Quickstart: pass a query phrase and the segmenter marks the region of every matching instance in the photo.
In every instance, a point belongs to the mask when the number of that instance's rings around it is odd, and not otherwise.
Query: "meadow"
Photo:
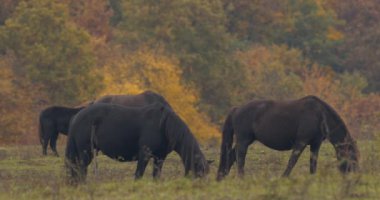
[[[380,22],[380,0],[296,0],[236,1],[232,0],[194,1],[184,0],[166,1],[104,0],[0,0],[0,199],[166,199],[303,199],[380,199],[380,58],[379,54]],[[61,157],[43,156],[35,134],[38,130],[38,113],[48,106],[55,105],[76,106],[108,94],[136,94],[149,90],[162,94],[200,140],[204,140],[201,147],[208,159],[214,159],[210,174],[204,179],[185,178],[182,164],[178,156],[173,152],[164,164],[162,177],[158,180],[151,179],[152,165],[149,165],[142,180],[134,181],[135,163],[120,163],[99,154],[97,174],[93,172],[94,164],[90,165],[86,184],[75,187],[66,184],[64,161],[65,137],[61,137],[59,148]],[[205,142],[208,138],[221,137],[217,125],[222,123],[231,107],[245,103],[250,99],[295,99],[311,94],[319,97],[335,108],[355,137],[362,138],[358,143],[360,154],[360,172],[343,176],[338,170],[334,149],[328,142],[324,143],[320,151],[317,174],[309,175],[309,152],[307,147],[288,178],[281,178],[291,153],[271,150],[258,143],[251,146],[247,156],[244,179],[238,179],[235,165],[228,177],[220,183],[215,180],[219,157],[219,145],[214,141]]]
[[[203,144],[202,149],[208,159],[216,159],[212,165],[210,174],[205,179],[193,179],[183,177],[183,169],[180,159],[175,153],[171,153],[164,164],[162,176],[159,180],[155,180],[151,177],[152,165],[148,166],[143,179],[138,181],[133,180],[136,162],[121,163],[110,159],[102,154],[97,157],[98,169],[95,175],[93,162],[89,167],[89,172],[86,183],[77,187],[73,187],[66,184],[64,164],[64,150],[65,146],[62,141],[59,147],[60,157],[49,156],[45,157],[41,155],[41,147],[36,145],[20,146],[9,146],[0,148],[0,199],[272,199],[380,199],[380,139],[358,141],[359,148],[361,155],[360,164],[361,168],[360,172],[344,176],[337,170],[337,163],[333,147],[327,141],[322,145],[319,158],[317,175],[309,175],[309,150],[305,150],[289,178],[281,178],[282,173],[286,166],[290,152],[280,152],[269,149],[259,143],[254,143],[249,149],[246,164],[246,175],[244,179],[237,178],[235,165],[229,176],[221,182],[217,182],[215,178],[219,156],[219,146],[214,143]]]

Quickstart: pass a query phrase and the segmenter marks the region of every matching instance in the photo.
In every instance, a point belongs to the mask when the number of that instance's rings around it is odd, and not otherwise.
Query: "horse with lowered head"
[[[95,105],[97,103],[108,103],[121,105],[131,107],[136,107],[145,106],[156,103],[160,103],[166,106],[171,109],[170,105],[164,97],[157,93],[148,90],[136,95],[105,95],[94,101]]]
[[[209,170],[208,163],[201,151],[198,143],[188,127],[172,110],[161,104],[157,103],[143,107],[127,107],[111,104],[98,103],[90,106],[84,109],[76,115],[71,124],[66,149],[66,165],[71,183],[84,182],[87,172],[87,168],[94,157],[95,152],[100,151],[109,157],[122,162],[133,161],[137,161],[137,167],[135,173],[135,179],[140,179],[143,175],[146,167],[151,157],[154,161],[153,178],[159,178],[163,162],[168,154],[173,151],[177,152],[181,158],[185,168],[185,176],[191,171],[195,177],[201,177],[207,174]]]
[[[224,123],[221,150],[220,163],[216,180],[220,180],[229,173],[231,167],[236,160],[238,171],[238,175],[243,176],[245,160],[248,146],[255,141],[259,141],[268,147],[277,150],[292,150],[288,165],[282,176],[288,176],[295,165],[299,157],[307,145],[309,145],[311,154],[310,161],[310,173],[315,174],[316,170],[318,153],[323,140],[328,139],[335,149],[339,165],[340,171],[344,173],[357,170],[359,154],[356,143],[350,134],[342,119],[332,107],[317,97],[313,96],[307,96],[301,99],[290,101],[274,101],[270,100],[252,101],[242,106],[234,108],[231,110]],[[236,137],[236,143],[233,149],[232,147],[234,133]]]
[[[55,155],[58,156],[58,153],[56,149],[56,142],[58,138],[59,133],[67,136],[70,121],[72,117],[76,115],[84,106],[76,108],[72,108],[59,106],[52,106],[41,111],[40,116],[40,129],[39,134],[42,147],[43,155],[47,155],[47,146],[50,141],[50,146]],[[117,104],[125,106],[144,106],[159,102],[163,104],[169,108],[171,107],[164,97],[154,92],[150,91],[146,91],[136,95],[107,95],[102,97],[89,104],[96,103],[108,103]]]

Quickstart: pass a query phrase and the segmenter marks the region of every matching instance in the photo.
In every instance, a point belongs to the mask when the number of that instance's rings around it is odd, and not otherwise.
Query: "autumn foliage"
[[[185,85],[181,80],[182,72],[178,65],[178,61],[176,59],[165,56],[147,49],[141,49],[130,55],[121,59],[121,62],[111,62],[106,66],[104,68],[104,82],[105,88],[101,94],[136,94],[146,90],[151,90],[163,95],[173,108],[190,127],[190,128],[197,137],[203,139],[208,139],[213,137],[217,138],[219,134],[217,129],[211,122],[206,113],[202,113],[195,108],[199,102],[199,95],[196,89],[190,85]]]
[[[343,117],[355,137],[370,138],[379,134],[380,102],[378,41],[380,37],[379,10],[375,0],[314,0],[254,1],[244,0],[238,1],[226,0],[204,1],[196,0],[154,1],[112,0],[0,0],[0,143],[37,143],[37,117],[40,110],[51,105],[75,106],[107,94],[135,94],[145,90],[151,90],[162,94],[200,139],[220,138],[219,128],[231,107],[256,99],[293,99],[308,95],[317,95],[333,106]]]
[[[237,55],[244,65],[247,72],[246,74],[252,83],[249,87],[248,97],[252,99],[282,99],[282,100],[299,98],[308,95],[316,95],[330,104],[339,112],[351,130],[353,135],[357,137],[371,138],[375,134],[372,128],[378,127],[380,96],[375,94],[368,95],[363,93],[368,83],[364,77],[358,73],[336,73],[331,68],[323,67],[304,59],[299,51],[295,49],[290,49],[285,46],[273,46],[267,47],[261,46],[257,46],[244,52],[238,52]]]

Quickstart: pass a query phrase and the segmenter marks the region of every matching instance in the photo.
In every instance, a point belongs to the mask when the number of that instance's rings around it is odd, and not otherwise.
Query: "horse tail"
[[[42,146],[43,144],[43,135],[42,124],[41,120],[42,122],[41,117],[40,115],[39,122],[38,132],[39,130],[38,134],[39,132],[39,139]]]
[[[73,135],[69,135],[67,142],[65,156],[67,160],[71,162],[75,162],[76,159],[78,155],[78,152],[75,140]]]
[[[94,172],[96,179],[98,175],[98,166],[97,157],[96,142],[97,144],[96,136],[96,132],[98,124],[95,122],[91,125],[90,146],[91,152],[94,162]]]
[[[71,184],[73,184],[77,182],[79,175],[79,168],[78,168],[79,156],[77,147],[74,136],[69,134],[69,136],[67,142],[65,154],[65,167],[67,171],[68,178],[68,182]]]
[[[42,147],[42,153],[43,155],[47,155],[47,148],[49,141],[51,137],[50,135],[48,136],[45,134],[51,134],[46,132],[46,124],[44,127],[44,112],[42,112],[39,117],[39,123],[38,127],[39,137],[40,143]]]
[[[233,136],[234,132],[232,120],[234,112],[235,112],[236,108],[233,108],[228,115],[226,119],[223,127],[222,136],[221,150],[220,163],[218,171],[218,179],[222,178],[222,177],[228,173],[229,169],[229,159],[231,150],[233,142]]]
[[[331,132],[330,126],[328,124],[328,112],[325,110],[323,110],[321,114],[322,114],[321,118],[322,118],[321,122],[320,126],[321,124],[321,130],[324,136],[328,139],[329,139],[329,136]]]
[[[165,109],[161,108],[162,113],[159,124],[160,130],[161,131],[162,131],[166,134],[164,135],[168,134],[166,132],[166,122],[168,118],[168,114],[169,115],[167,111]]]

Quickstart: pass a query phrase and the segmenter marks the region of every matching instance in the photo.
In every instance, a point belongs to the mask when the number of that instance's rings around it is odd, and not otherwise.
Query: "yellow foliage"
[[[245,74],[250,83],[248,87],[249,89],[248,96],[253,97],[256,99],[288,99],[299,95],[302,88],[302,81],[296,74],[302,69],[303,63],[296,59],[300,56],[300,52],[295,50],[290,50],[284,46],[275,46],[269,47],[261,46],[257,46],[245,52],[239,52],[237,55],[239,60],[244,64]]]
[[[380,95],[363,95],[362,90],[366,84],[361,77],[356,74],[346,74],[340,75],[328,68],[322,68],[316,65],[315,65],[310,69],[305,68],[303,76],[303,95],[315,95],[320,97],[334,107],[347,124],[351,133],[357,137],[370,137],[374,135],[372,131],[379,127],[376,120],[379,113],[379,106]],[[368,130],[368,127],[373,127],[372,129]]]
[[[13,73],[9,67],[7,65],[6,61],[3,59],[1,59],[0,62],[1,71],[0,76],[0,86],[2,94],[2,95],[11,93],[12,91],[13,85],[11,81],[13,77]]]
[[[362,91],[367,85],[365,78],[357,73],[345,73],[339,74],[327,67],[323,67],[316,64],[309,67],[310,63],[302,57],[299,51],[277,46],[268,47],[262,46],[255,46],[247,51],[238,53],[237,56],[242,62],[247,73],[245,73],[250,83],[248,87],[249,91],[247,96],[254,99],[294,99],[309,95],[314,95],[319,97],[335,108],[342,117],[355,136],[359,136],[363,134],[367,137],[372,135],[371,130],[365,127],[378,127],[377,123],[372,120],[379,115],[378,106],[376,106],[380,99],[379,95],[367,96]],[[366,109],[361,107],[366,107],[372,109]]]
[[[326,69],[324,69],[316,65],[313,65],[311,69],[305,69],[305,71],[303,75],[304,76],[303,91],[304,95],[315,95],[320,97],[328,102],[334,102],[338,103],[340,98],[339,99],[339,94],[337,82],[334,78],[334,72],[330,70]]]
[[[34,101],[37,99],[36,96],[40,91],[26,80],[26,79],[18,77],[13,73],[12,67],[14,58],[8,55],[0,57],[0,133],[0,143],[27,142],[36,141],[36,134],[37,115],[38,113],[33,111]]]
[[[333,41],[335,41],[343,39],[344,36],[342,32],[339,31],[333,27],[329,27],[327,33],[327,38]]]
[[[158,53],[143,49],[132,54],[125,58],[116,61],[104,67],[104,78],[105,88],[101,95],[110,94],[136,94],[146,90],[151,90],[163,95],[173,108],[189,126],[197,138],[202,139],[206,139],[220,137],[217,128],[212,124],[205,114],[198,111],[195,106],[198,102],[199,96],[196,90],[191,86],[185,85],[181,80],[181,76],[182,72],[178,66],[178,61]]]

